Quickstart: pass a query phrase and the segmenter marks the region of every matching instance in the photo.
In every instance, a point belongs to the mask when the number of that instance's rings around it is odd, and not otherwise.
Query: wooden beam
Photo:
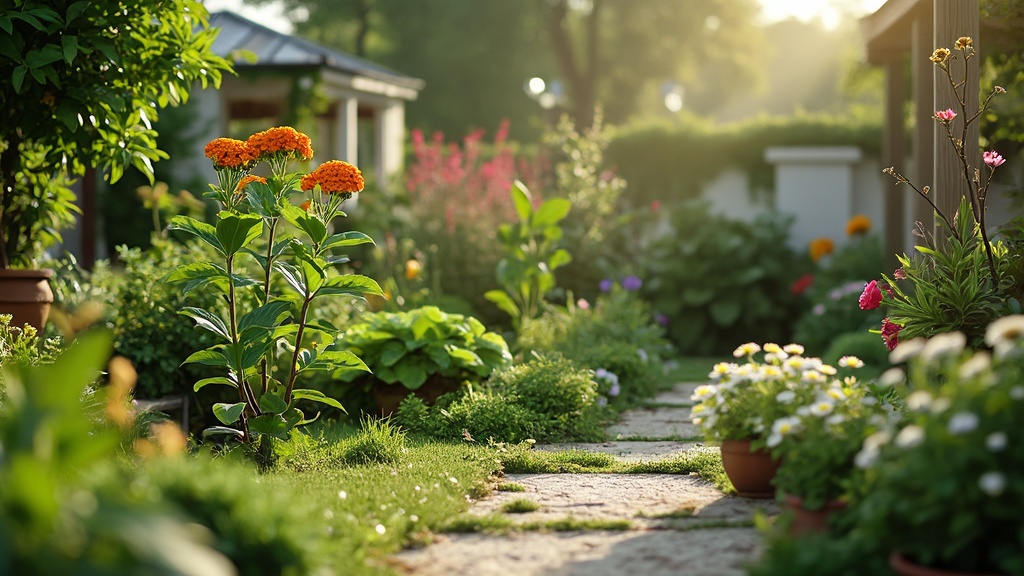
[[[930,9],[913,20],[911,30],[912,42],[911,61],[913,98],[914,106],[914,124],[912,142],[912,151],[914,159],[914,169],[911,177],[919,189],[927,185],[934,189],[934,158],[933,143],[935,139],[935,121],[929,118],[934,110],[933,105],[934,95],[932,72],[935,65],[928,60],[933,50],[932,29],[933,17]],[[911,220],[908,224],[912,227],[920,221],[928,231],[932,231],[934,219],[933,211],[927,203],[908,188],[903,188],[906,201],[910,207]],[[920,242],[912,237],[908,237],[910,246]]]
[[[948,67],[956,84],[963,83],[957,96],[944,70],[937,66],[933,66],[933,81],[934,91],[933,110],[953,109],[960,115],[952,121],[951,127],[954,138],[962,139],[965,152],[970,165],[969,172],[979,165],[980,155],[978,147],[979,137],[977,121],[964,130],[965,117],[973,116],[979,108],[979,57],[971,58],[965,65],[964,52],[953,48],[958,37],[967,36],[973,38],[975,50],[979,47],[979,19],[980,13],[978,0],[934,0],[933,47],[946,47],[951,49],[956,59],[949,62]],[[969,193],[968,180],[973,175],[967,174],[953,146],[944,133],[944,127],[938,126],[938,136],[934,144],[934,185],[932,189],[937,207],[951,220],[962,198]],[[944,236],[937,222],[934,229],[937,241]],[[963,99],[966,113],[960,109],[959,101]]]

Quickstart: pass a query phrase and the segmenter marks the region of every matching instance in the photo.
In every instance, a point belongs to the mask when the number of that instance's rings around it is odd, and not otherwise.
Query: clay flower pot
[[[749,498],[774,498],[776,489],[772,483],[778,467],[778,462],[772,458],[769,452],[763,449],[751,450],[751,439],[722,441],[721,449],[723,465],[726,473],[736,490],[738,495]]]
[[[0,314],[9,314],[13,316],[11,326],[20,327],[27,323],[41,332],[46,322],[51,304],[54,299],[48,280],[52,275],[53,271],[49,269],[0,269]]]
[[[809,534],[819,534],[828,532],[828,521],[831,515],[846,508],[847,502],[840,500],[830,500],[817,510],[810,510],[804,507],[804,500],[798,496],[786,495],[783,504],[784,509],[793,511],[793,520],[789,527],[789,533],[794,536]]]
[[[928,567],[919,565],[909,560],[898,552],[893,552],[889,557],[889,564],[893,571],[902,576],[999,576],[992,574],[974,573],[951,571]]]

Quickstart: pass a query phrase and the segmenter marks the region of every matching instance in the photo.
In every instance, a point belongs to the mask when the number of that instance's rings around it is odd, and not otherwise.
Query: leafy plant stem
[[[273,259],[273,249],[276,230],[278,222],[278,218],[271,218],[269,221],[269,237],[267,245],[264,282],[264,298],[262,303],[265,304],[270,301],[271,293],[271,278]],[[266,394],[269,388],[268,381],[268,367],[269,363],[268,358],[273,352],[268,351],[261,360],[260,364],[261,394]]]
[[[233,270],[234,254],[226,256],[226,269],[228,280],[229,327],[232,344],[237,345],[239,341],[237,329],[237,318],[235,288],[233,277]],[[247,412],[257,415],[256,408],[257,404],[251,397],[244,373],[239,373],[237,382],[240,400],[247,405],[247,410],[242,413],[239,420],[241,424],[244,442],[248,443],[250,439],[247,422]]]
[[[309,295],[304,300],[299,318],[295,341],[294,351],[292,357],[289,376],[288,378],[284,400],[286,404],[290,404],[296,376],[297,376],[297,365],[298,359],[301,349],[301,344],[309,306],[313,299],[314,295]]]

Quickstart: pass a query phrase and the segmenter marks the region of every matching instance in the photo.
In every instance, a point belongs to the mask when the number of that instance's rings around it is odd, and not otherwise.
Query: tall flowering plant
[[[908,185],[931,206],[946,229],[949,237],[944,239],[931,238],[919,223],[915,234],[924,240],[925,246],[916,246],[919,257],[899,256],[901,267],[890,277],[884,274],[881,282],[874,281],[868,284],[861,299],[861,309],[873,309],[884,303],[888,311],[880,332],[891,351],[901,338],[926,337],[945,332],[962,331],[972,345],[980,345],[986,325],[998,316],[1021,311],[1020,302],[1015,299],[1017,279],[1012,277],[1007,247],[1004,243],[991,241],[986,226],[986,206],[989,188],[996,170],[1006,162],[994,149],[982,153],[983,168],[972,165],[972,147],[967,141],[968,130],[988,108],[992,98],[1006,91],[997,85],[982,102],[978,110],[968,110],[966,100],[967,82],[956,82],[951,71],[957,60],[961,61],[966,75],[968,61],[977,56],[971,37],[960,37],[954,44],[955,52],[947,48],[936,48],[930,58],[948,80],[953,90],[956,107],[935,111],[932,116],[944,137],[954,148],[967,190],[955,215],[946,214],[935,203],[929,186],[918,186],[891,167],[883,170],[901,184]]]
[[[370,278],[354,274],[337,275],[332,266],[347,261],[336,249],[372,242],[363,232],[330,233],[332,220],[345,216],[340,206],[365,185],[357,167],[342,161],[328,161],[306,175],[287,171],[290,162],[311,160],[313,153],[309,137],[286,126],[251,135],[246,141],[218,137],[207,145],[204,153],[212,161],[219,180],[207,194],[221,208],[213,225],[183,215],[171,219],[170,228],[191,234],[210,246],[223,258],[223,262],[195,262],[182,266],[167,278],[171,282],[183,284],[186,293],[200,287],[210,287],[222,294],[225,306],[218,311],[188,306],[179,312],[194,319],[197,326],[213,333],[219,342],[190,356],[186,361],[220,368],[224,374],[196,382],[195,390],[214,383],[237,389],[237,402],[214,404],[213,413],[224,426],[206,431],[231,435],[247,443],[265,436],[285,438],[294,427],[309,422],[296,403],[303,399],[342,408],[341,404],[319,391],[295,387],[300,374],[319,371],[367,370],[365,364],[349,351],[326,349],[339,331],[327,322],[309,319],[310,303],[320,297],[382,295],[380,287]],[[289,355],[286,374],[275,375],[271,368],[279,351]],[[249,173],[258,165],[266,163],[272,174],[266,178]],[[255,262],[261,272],[253,276],[246,275],[245,261]],[[285,285],[289,292],[278,293],[274,286]],[[291,196],[300,195],[304,200],[296,206]]]

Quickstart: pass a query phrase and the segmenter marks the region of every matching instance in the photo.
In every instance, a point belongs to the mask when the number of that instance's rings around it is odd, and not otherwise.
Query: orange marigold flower
[[[817,262],[824,256],[833,252],[834,248],[834,243],[831,239],[822,237],[823,238],[818,238],[810,242],[809,251],[812,261]]]
[[[248,167],[254,164],[257,157],[244,141],[228,138],[216,138],[205,146],[204,151],[205,156],[212,160],[215,168],[228,168],[235,169]]]
[[[405,278],[410,281],[414,280],[419,277],[422,269],[422,265],[419,261],[414,259],[406,260],[405,267]]]
[[[310,160],[313,156],[313,151],[311,145],[311,139],[306,135],[290,127],[276,127],[251,135],[247,141],[248,146],[255,151],[256,155],[260,157],[272,156],[279,153],[283,153],[287,156],[304,160]]]
[[[319,184],[323,193],[350,193],[362,191],[364,184],[364,179],[359,169],[353,165],[343,161],[333,160],[320,165],[312,172],[301,178],[300,186],[303,191],[309,191]]]
[[[254,175],[247,175],[240,181],[236,188],[236,193],[242,190],[249,184],[255,182],[266,184],[266,178]]]
[[[300,208],[305,211],[308,212],[310,208],[311,204],[311,200],[306,200],[306,201],[300,204]]]
[[[846,226],[846,232],[848,236],[853,236],[857,234],[867,233],[872,228],[872,221],[865,215],[859,214],[861,215],[856,215],[849,219]]]

